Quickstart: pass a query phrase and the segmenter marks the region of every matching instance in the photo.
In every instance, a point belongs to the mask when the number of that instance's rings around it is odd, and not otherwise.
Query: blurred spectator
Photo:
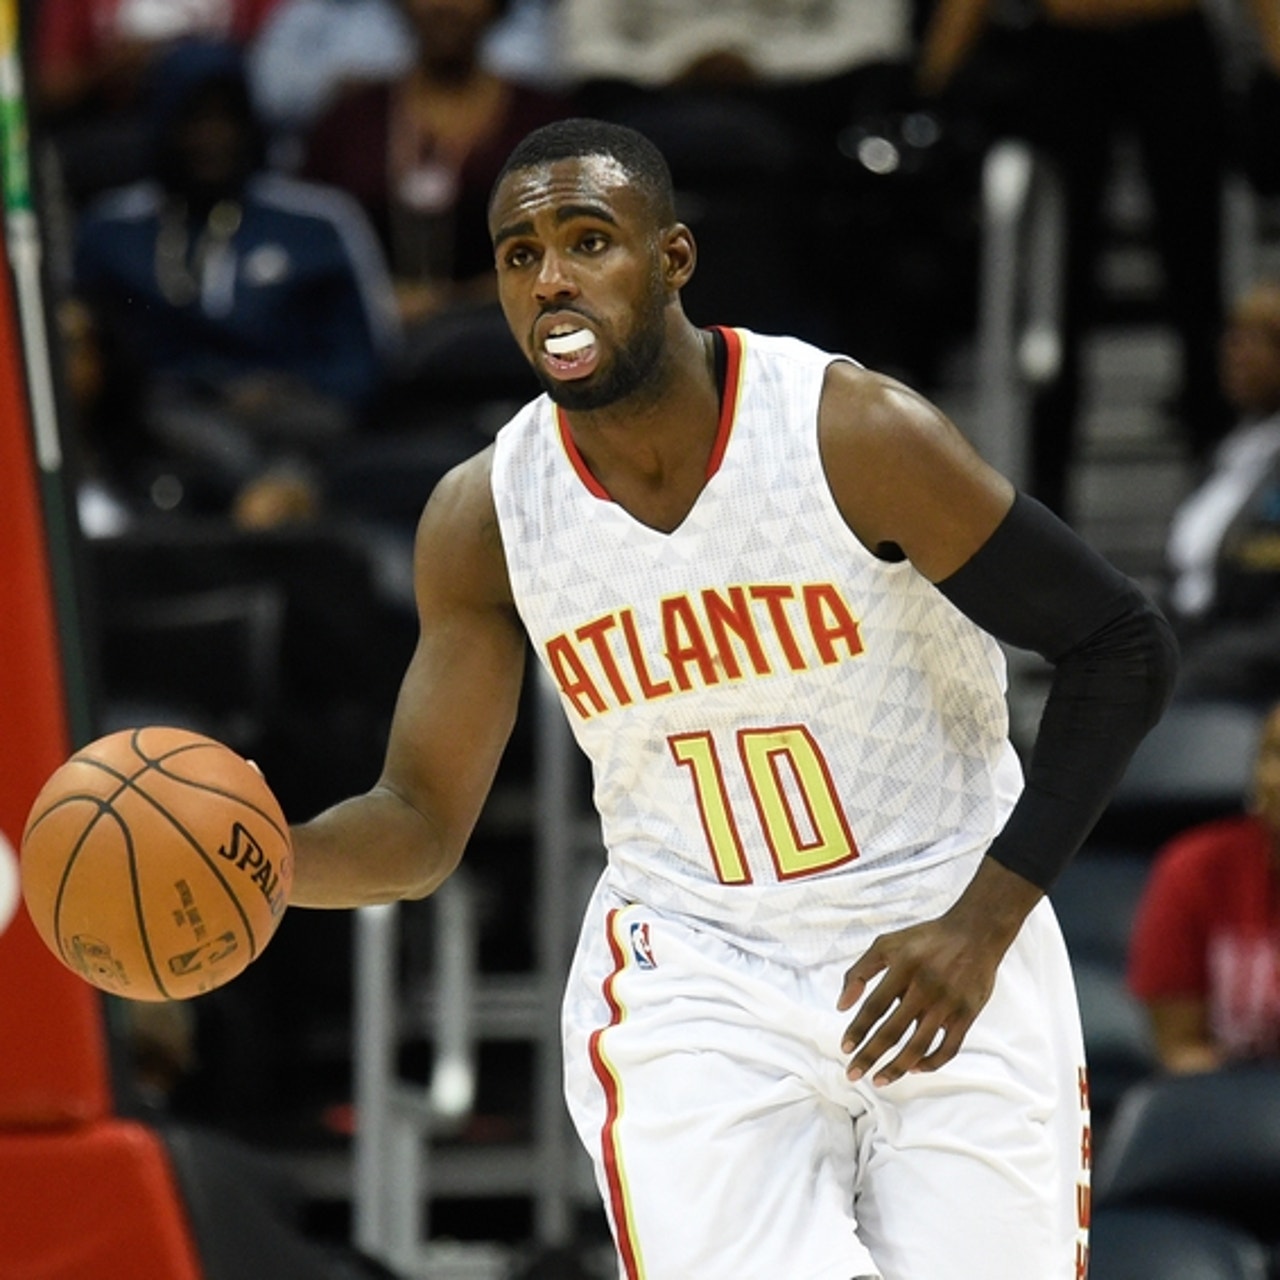
[[[102,349],[116,363],[115,376],[132,383],[143,426],[144,449],[173,462],[215,509],[226,510],[239,500],[251,522],[309,514],[317,501],[314,473],[329,447],[354,431],[378,389],[396,335],[390,286],[377,242],[357,205],[343,194],[262,170],[262,135],[250,106],[240,53],[225,42],[183,42],[169,50],[155,66],[152,97],[155,177],[101,196],[77,229],[74,271],[76,297],[88,306]],[[101,414],[96,452],[109,455],[116,444],[114,423]]]
[[[62,360],[62,371],[76,433],[77,455],[77,501],[79,526],[88,538],[115,536],[127,530],[139,504],[129,496],[146,470],[148,451],[133,380],[110,350],[110,336],[99,330],[91,310],[82,299],[72,296],[58,301],[54,314]]]
[[[1235,304],[1220,345],[1220,374],[1226,397],[1238,416],[1238,423],[1217,448],[1207,476],[1173,513],[1166,554],[1172,576],[1170,600],[1174,613],[1185,622],[1209,615],[1218,610],[1217,567],[1225,537],[1248,507],[1280,451],[1280,281],[1265,281],[1248,290]]]
[[[911,52],[911,5],[877,0],[848,0],[843,4],[783,3],[772,0],[729,0],[693,8],[681,0],[560,0],[561,34],[567,72],[576,79],[589,82],[607,82],[659,90],[693,84],[777,86],[832,83],[854,67],[905,59]]]
[[[557,17],[560,0],[509,0],[503,17],[489,32],[482,55],[485,63],[500,76],[518,83],[542,87],[554,91],[561,91],[566,83]]]
[[[900,156],[889,143],[885,165],[868,184],[854,185],[867,174],[856,154],[859,130],[874,136],[910,110],[910,70],[914,54],[911,0],[847,0],[839,4],[738,0],[692,6],[680,0],[559,0],[562,57],[580,114],[603,117],[637,128],[655,141],[670,162],[680,203],[677,211],[708,249],[685,301],[702,324],[726,320],[767,331],[792,331],[881,365],[920,324],[915,298],[902,298],[883,270],[898,258],[912,230],[893,191]],[[814,244],[822,244],[824,271],[815,278],[808,258]],[[888,241],[879,239],[881,211],[896,225]],[[910,327],[895,324],[897,310],[915,312]],[[874,310],[879,322],[862,326],[855,318]]]
[[[1280,1055],[1280,707],[1277,703],[1266,717],[1259,744],[1247,814],[1202,825],[1171,840],[1157,855],[1139,907],[1132,936],[1128,978],[1131,989],[1148,1008],[1159,1057],[1165,1069],[1172,1072],[1208,1071],[1231,1063]]]
[[[254,104],[273,141],[272,162],[284,168],[294,168],[302,157],[294,154],[317,118],[348,85],[392,79],[407,73],[413,62],[413,32],[397,0],[279,0],[248,51],[248,70]]]
[[[61,184],[73,209],[79,209],[91,196],[105,189],[143,177],[149,166],[150,122],[143,95],[150,66],[176,40],[191,38],[226,39],[242,47],[251,39],[277,0],[41,0],[32,7],[34,18],[32,85],[33,112],[54,147]]]
[[[415,60],[415,33],[399,0],[278,0],[249,48],[249,76],[255,106],[273,136],[272,161],[290,169],[300,163],[303,141],[319,116],[345,88],[357,84],[398,79],[409,72]],[[511,0],[505,16],[488,30],[479,52],[482,64],[500,77],[517,83],[555,87],[561,79],[548,0]]]
[[[1238,423],[1217,448],[1204,479],[1173,513],[1166,546],[1170,612],[1182,634],[1184,657],[1179,686],[1184,696],[1217,696],[1263,703],[1280,696],[1280,280],[1269,280],[1248,289],[1235,304],[1220,347],[1221,382],[1226,396],[1238,416]]]
[[[1269,0],[1218,0],[1217,6],[1225,57],[1233,90],[1230,161],[1259,196],[1280,195],[1280,148],[1275,143],[1280,134],[1280,6]],[[1245,17],[1244,10],[1252,14],[1252,22]]]
[[[134,1089],[139,1103],[150,1111],[162,1113],[167,1111],[175,1094],[199,1068],[197,1041],[197,1005],[178,1001],[160,1002],[120,1001],[117,1007],[119,1021],[125,1034]]]
[[[489,189],[510,148],[532,128],[567,114],[569,104],[553,93],[511,81],[488,67],[482,56],[486,40],[507,10],[506,0],[401,0],[416,39],[414,65],[396,81],[350,86],[318,119],[308,139],[302,172],[306,177],[346,189],[365,207],[382,241],[392,270],[405,338],[405,376],[436,381],[435,394],[450,380],[471,371],[492,385],[511,377],[524,393],[530,374],[499,312],[486,214]]]
[[[1118,136],[1136,141],[1152,200],[1152,231],[1163,269],[1165,309],[1177,330],[1181,349],[1181,383],[1175,408],[1192,457],[1205,460],[1230,423],[1218,389],[1214,351],[1221,324],[1222,205],[1226,150],[1227,91],[1218,41],[1207,9],[1193,0],[934,0],[918,69],[921,89],[942,99],[947,115],[975,118],[992,136],[1024,136],[1053,161],[1063,184],[1066,209],[1065,297],[1060,361],[1034,400],[1031,440],[1032,491],[1058,512],[1070,515],[1069,472],[1077,432],[1081,386],[1081,338],[1099,315],[1099,262],[1106,228],[1104,198]],[[1268,40],[1266,52],[1273,69],[1280,71],[1280,28],[1274,19],[1274,0],[1250,0]]]

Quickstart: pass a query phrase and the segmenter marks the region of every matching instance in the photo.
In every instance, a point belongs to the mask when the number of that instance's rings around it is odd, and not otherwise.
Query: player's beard
[[[612,363],[583,381],[564,381],[551,378],[540,369],[534,369],[547,395],[557,404],[568,411],[590,411],[609,407],[646,390],[656,391],[665,348],[665,314],[668,300],[661,284],[654,280],[635,312],[635,321],[628,343],[615,349]]]

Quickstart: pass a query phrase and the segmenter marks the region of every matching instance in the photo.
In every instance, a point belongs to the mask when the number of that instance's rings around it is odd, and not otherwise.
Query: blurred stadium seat
[[[1258,1240],[1239,1227],[1190,1213],[1162,1208],[1116,1209],[1098,1211],[1091,1230],[1090,1280],[1267,1280],[1267,1250]]]

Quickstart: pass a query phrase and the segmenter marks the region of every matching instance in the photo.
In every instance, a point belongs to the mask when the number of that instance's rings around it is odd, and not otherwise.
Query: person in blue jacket
[[[143,453],[184,467],[196,490],[230,508],[265,477],[288,473],[304,492],[311,488],[327,450],[357,429],[392,365],[398,337],[390,282],[382,252],[362,210],[344,192],[274,173],[266,166],[263,128],[253,112],[240,50],[221,42],[183,41],[156,64],[151,95],[154,124],[154,172],[150,178],[106,192],[84,213],[75,232],[72,290],[89,309],[103,349],[136,389]],[[110,456],[114,441],[99,438],[96,451]]]

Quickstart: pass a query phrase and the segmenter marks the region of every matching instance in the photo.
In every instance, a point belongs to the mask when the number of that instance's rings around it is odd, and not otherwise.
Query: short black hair
[[[529,133],[512,150],[494,182],[490,198],[490,205],[499,186],[513,172],[562,160],[599,156],[615,160],[647,200],[655,217],[662,226],[676,222],[674,188],[669,166],[659,149],[640,132],[627,126],[594,118],[572,117],[552,122]]]

